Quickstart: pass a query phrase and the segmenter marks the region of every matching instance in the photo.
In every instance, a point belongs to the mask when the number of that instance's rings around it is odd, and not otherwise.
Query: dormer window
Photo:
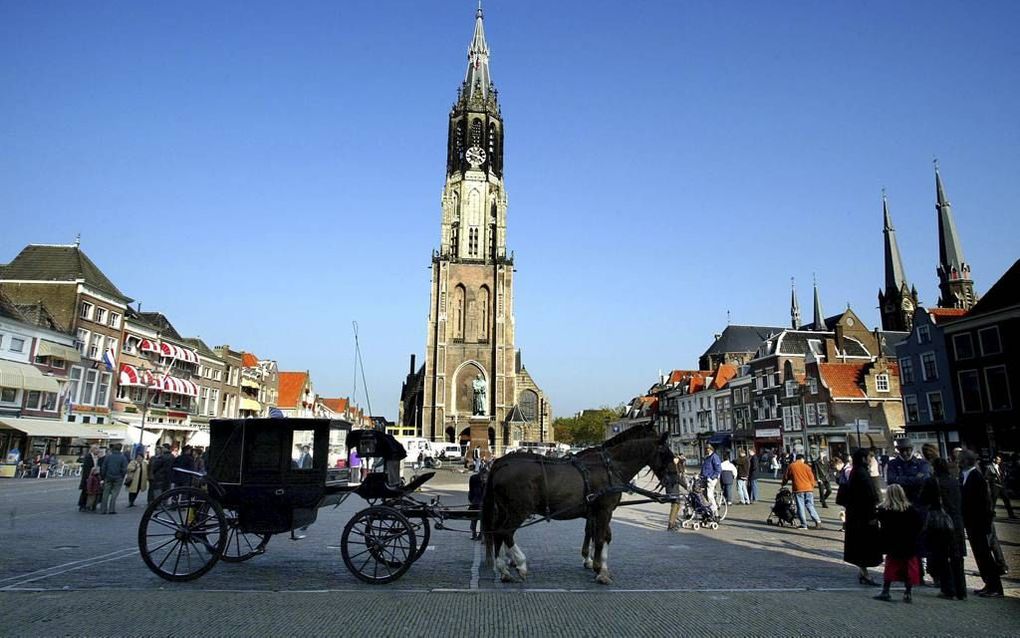
[[[889,392],[890,387],[889,379],[889,375],[884,373],[876,376],[876,390],[879,392]]]

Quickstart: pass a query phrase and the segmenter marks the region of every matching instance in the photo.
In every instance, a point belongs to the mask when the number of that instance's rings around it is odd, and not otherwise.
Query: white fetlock
[[[584,568],[589,570],[593,568],[593,562],[591,558],[587,556],[584,560]]]
[[[518,572],[522,579],[526,579],[528,571],[526,559],[526,554],[521,550],[519,545],[516,544],[509,550],[514,564]]]
[[[596,583],[607,585],[613,583],[607,571],[603,570],[604,571],[599,572],[595,579]]]

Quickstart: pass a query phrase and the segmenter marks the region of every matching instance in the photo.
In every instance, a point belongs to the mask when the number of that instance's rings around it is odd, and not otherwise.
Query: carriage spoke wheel
[[[385,584],[400,578],[410,567],[415,558],[417,549],[414,525],[396,509],[384,506],[373,506],[358,512],[345,526],[341,540],[341,553],[347,569],[359,579],[369,584]]]
[[[202,490],[191,487],[171,489],[149,504],[139,524],[138,537],[139,549],[143,560],[152,571],[164,579],[172,581],[186,581],[196,579],[210,570],[222,555],[226,541],[228,529],[225,515],[219,503]]]
[[[224,562],[238,563],[248,560],[258,555],[265,553],[265,547],[272,535],[267,533],[254,533],[244,532],[239,528],[238,511],[230,509],[223,510],[227,521],[227,536],[225,546],[221,558]]]
[[[421,517],[409,517],[408,519],[411,525],[415,535],[417,549],[412,558],[412,562],[419,560],[425,552],[428,546],[431,536],[431,532],[429,520],[422,515]]]

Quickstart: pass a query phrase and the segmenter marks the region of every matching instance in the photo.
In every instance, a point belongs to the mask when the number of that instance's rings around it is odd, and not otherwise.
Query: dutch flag
[[[103,363],[105,364],[109,371],[113,371],[116,365],[116,354],[114,345],[111,343],[110,345],[104,353],[102,359]]]

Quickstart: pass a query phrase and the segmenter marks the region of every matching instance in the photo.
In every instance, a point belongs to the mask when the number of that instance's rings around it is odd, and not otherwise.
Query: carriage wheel
[[[224,562],[237,563],[242,562],[250,559],[265,552],[265,547],[272,535],[267,533],[251,533],[241,531],[238,525],[238,511],[231,509],[224,510],[228,528],[226,542],[221,558]]]
[[[409,517],[408,519],[413,529],[415,536],[417,549],[412,559],[412,562],[419,560],[423,555],[427,549],[431,535],[430,523],[427,517],[422,516],[420,517]]]
[[[164,493],[147,507],[139,524],[138,537],[139,549],[143,560],[150,569],[162,578],[172,581],[186,581],[196,579],[210,570],[223,554],[228,532],[226,518],[219,503],[202,490],[191,487],[181,487]]]
[[[416,556],[416,538],[413,524],[397,510],[384,506],[373,506],[360,511],[348,522],[343,531],[341,541],[341,551],[344,562],[350,572],[364,582],[372,584],[385,584],[400,578],[410,567]]]

